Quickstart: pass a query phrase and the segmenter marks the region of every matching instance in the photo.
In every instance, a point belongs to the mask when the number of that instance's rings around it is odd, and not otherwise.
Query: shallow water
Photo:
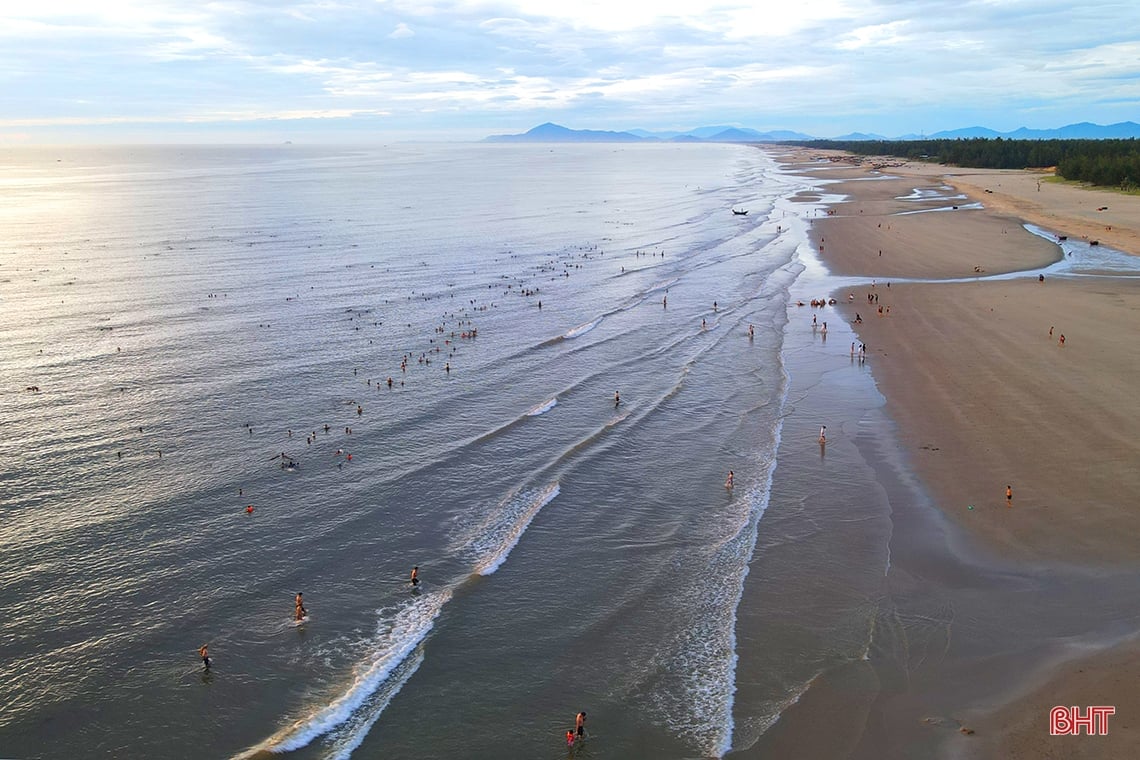
[[[578,756],[687,757],[763,752],[771,729],[821,675],[870,661],[885,675],[914,665],[889,644],[903,639],[936,648],[957,606],[971,609],[963,656],[982,656],[999,640],[1023,641],[1021,653],[1047,649],[1053,633],[1034,616],[1005,620],[1008,596],[971,597],[969,587],[1014,571],[968,556],[948,580],[913,582],[915,564],[949,552],[928,504],[913,519],[882,484],[902,473],[867,365],[847,355],[851,335],[836,317],[828,343],[793,298],[824,296],[837,285],[811,256],[805,232],[815,207],[786,199],[823,181],[784,175],[762,151],[738,146],[400,146],[384,148],[148,148],[3,152],[0,264],[0,441],[0,584],[7,614],[0,649],[10,674],[0,685],[0,750],[13,757],[254,756],[270,751],[301,757],[564,757],[563,733],[579,709],[589,711],[590,738]],[[1115,607],[1080,609],[1090,581],[1026,572],[1011,588],[1051,594],[1058,635],[1100,639],[1131,624]],[[303,590],[311,620],[296,628],[290,619],[294,593]],[[203,672],[195,649],[208,641],[214,667]],[[924,551],[900,554],[894,536],[905,535]],[[414,594],[405,579],[416,564],[424,581]],[[826,452],[814,440],[820,423],[830,430]]]
[[[786,385],[780,355],[794,255],[802,240],[775,202],[805,182],[786,177],[758,150],[728,146],[416,146],[335,150],[280,148],[149,148],[7,152],[1,277],[5,440],[0,573],[7,611],[0,732],[6,752],[43,756],[146,754],[220,756],[258,747],[317,756],[466,754],[471,745],[533,755],[585,704],[605,753],[717,754],[731,745],[737,603],[768,497]],[[291,626],[292,595],[303,590],[311,622]],[[421,566],[423,591],[412,596],[404,579],[413,563]],[[204,674],[194,650],[209,641],[214,667]],[[732,492],[721,486],[729,468],[737,473]]]

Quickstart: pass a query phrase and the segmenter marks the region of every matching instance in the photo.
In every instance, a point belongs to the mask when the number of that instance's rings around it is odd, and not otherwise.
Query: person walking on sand
[[[1012,489],[1011,485],[1007,485],[1006,494],[1007,504],[1007,508],[1012,507]]]

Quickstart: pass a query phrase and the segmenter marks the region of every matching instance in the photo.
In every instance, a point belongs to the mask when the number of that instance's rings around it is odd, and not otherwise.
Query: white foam
[[[591,331],[601,323],[604,317],[599,317],[590,322],[579,325],[566,332],[562,337],[567,340],[576,338]]]
[[[413,654],[402,663],[382,689],[377,692],[377,698],[369,710],[362,715],[358,713],[346,726],[342,736],[338,736],[329,756],[329,760],[347,760],[363,741],[376,721],[392,700],[423,662],[425,656],[422,646],[416,649]]]
[[[979,210],[984,209],[984,205],[979,202],[972,202],[954,206],[947,206],[909,211],[896,212],[893,216],[911,215],[927,213],[956,211],[957,210]]]
[[[383,618],[366,660],[357,667],[353,680],[341,695],[316,712],[279,731],[258,745],[236,756],[235,760],[253,757],[265,751],[280,753],[299,749],[344,723],[387,681],[390,676],[427,635],[444,604],[453,596],[450,588],[445,589],[416,597],[410,602],[399,608],[391,619]],[[397,688],[388,690],[394,695],[412,673],[408,672],[398,683]],[[372,718],[373,723],[386,705],[385,700]]]
[[[557,405],[557,397],[554,397],[533,408],[525,414],[528,416],[538,416],[543,414],[553,408]]]
[[[475,572],[480,575],[490,575],[501,567],[531,522],[541,509],[559,494],[561,486],[556,482],[542,490],[521,492],[504,504],[484,526],[483,530],[471,543],[471,549],[476,553]]]

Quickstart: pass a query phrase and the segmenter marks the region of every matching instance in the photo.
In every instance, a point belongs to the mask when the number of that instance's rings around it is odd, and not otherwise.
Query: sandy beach
[[[867,358],[906,457],[940,511],[986,555],[1046,574],[1057,568],[1079,568],[1083,573],[1130,571],[1140,542],[1133,525],[1140,502],[1140,443],[1133,434],[1140,423],[1140,402],[1133,390],[1140,371],[1140,278],[1056,276],[987,280],[990,275],[1043,268],[1063,256],[1057,244],[1023,229],[1024,221],[1074,241],[1092,241],[1140,256],[1140,198],[1052,182],[1041,173],[975,170],[913,163],[876,171],[871,163],[818,162],[805,166],[799,155],[796,169],[839,182],[825,189],[848,197],[814,223],[815,245],[831,273],[866,279],[865,283],[833,293],[838,311],[867,346]],[[955,757],[1140,757],[1136,716],[1140,713],[1140,649],[1129,645],[1055,657],[984,703],[962,704],[955,721],[969,726],[971,743],[954,745]],[[1108,737],[1050,737],[1047,711],[1055,705],[1115,705]],[[892,710],[914,719],[904,699],[882,705],[889,724]],[[949,200],[915,205],[924,190]],[[948,695],[962,687],[951,676],[943,688]],[[898,282],[909,279],[933,281],[963,278],[965,282]],[[944,210],[898,214],[937,207]]]

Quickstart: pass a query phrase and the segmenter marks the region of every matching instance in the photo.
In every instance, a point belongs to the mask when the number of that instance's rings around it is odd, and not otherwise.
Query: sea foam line
[[[346,725],[342,736],[337,737],[328,760],[347,760],[360,745],[368,734],[371,728],[396,695],[414,674],[425,659],[423,647],[419,646],[410,657],[404,660],[394,672],[383,688],[376,692],[379,698],[367,713]]]
[[[717,747],[717,756],[721,757],[731,751],[734,728],[733,712],[736,689],[735,676],[738,662],[737,641],[737,622],[739,605],[743,597],[744,587],[757,541],[760,521],[768,508],[777,458],[774,453],[769,463],[762,488],[750,497],[751,508],[749,519],[743,529],[744,539],[741,554],[745,560],[740,574],[736,581],[728,624],[728,647],[732,653],[727,669],[725,683],[727,690],[724,702],[724,722],[721,737]],[[774,430],[773,452],[779,452],[783,420],[780,414]],[[784,394],[787,389],[785,381]]]
[[[552,397],[552,398],[526,412],[526,416],[538,416],[543,414],[556,406],[558,402],[556,397]]]
[[[445,588],[419,597],[400,608],[389,625],[382,624],[368,661],[361,665],[348,689],[327,706],[283,729],[258,745],[236,756],[234,760],[253,760],[264,757],[266,753],[284,753],[304,747],[350,720],[375,693],[387,684],[378,705],[337,745],[335,758],[346,759],[362,741],[371,726],[418,667],[423,658],[421,651],[409,667],[401,667],[426,637],[443,607],[453,596],[452,588]],[[491,575],[502,565],[538,512],[559,494],[560,485],[556,482],[541,490],[520,492],[507,499],[480,529],[480,533],[468,544],[476,556],[474,574]]]
[[[475,573],[484,576],[494,573],[505,561],[539,511],[560,493],[560,484],[556,482],[539,491],[526,491],[505,502],[502,507],[485,523],[479,534],[470,542],[470,549],[476,554]]]
[[[566,332],[562,337],[568,340],[576,338],[591,331],[603,321],[604,317],[598,317],[590,322],[579,325]]]
[[[365,701],[381,687],[406,658],[424,639],[430,631],[442,608],[453,595],[449,587],[426,595],[422,595],[400,608],[389,625],[382,622],[368,659],[358,667],[351,683],[341,695],[320,710],[279,731],[255,747],[236,756],[234,760],[251,760],[268,753],[283,753],[301,748],[349,720]]]

